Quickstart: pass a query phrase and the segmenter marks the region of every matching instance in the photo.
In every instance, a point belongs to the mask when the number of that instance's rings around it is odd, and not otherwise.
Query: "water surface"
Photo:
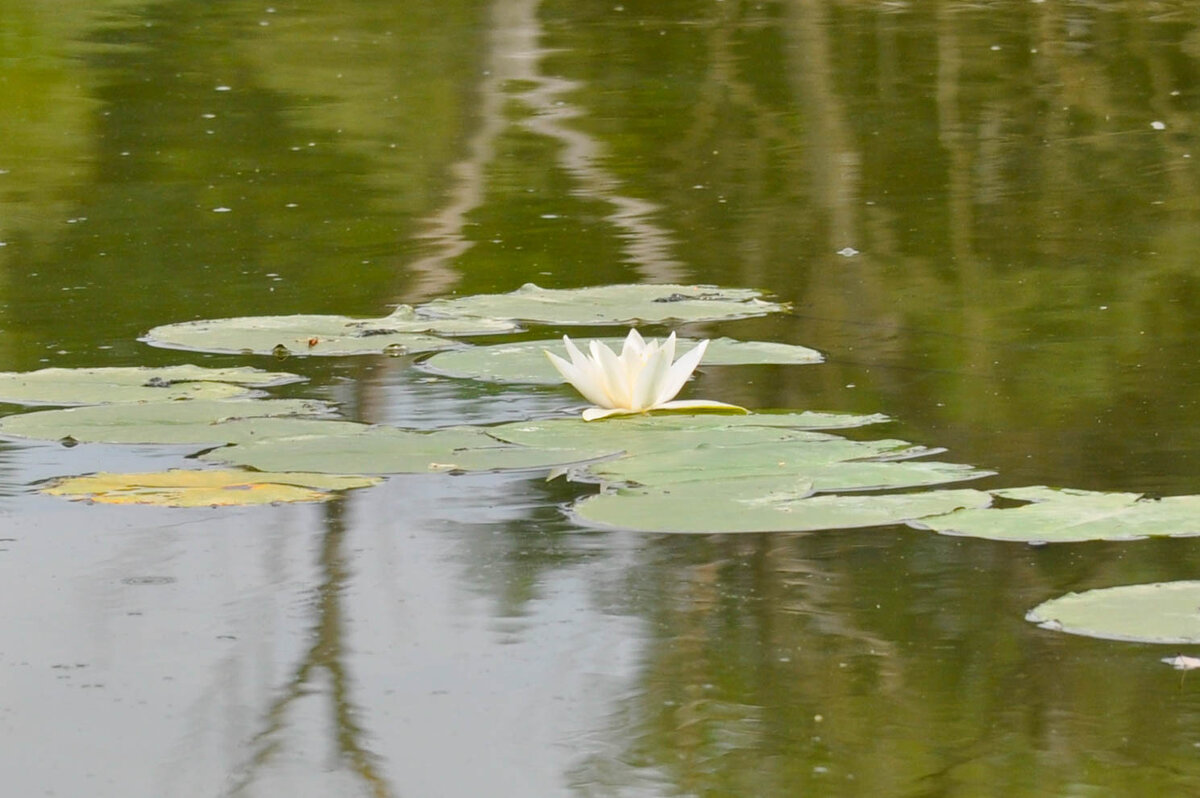
[[[794,305],[786,316],[687,327],[683,333],[804,343],[828,354],[824,366],[704,369],[694,393],[750,406],[886,413],[897,420],[877,433],[950,449],[946,458],[996,470],[987,486],[1041,484],[1170,495],[1200,493],[1200,171],[1200,11],[1187,2],[969,3],[450,0],[442,3],[39,3],[0,1],[0,369],[182,363],[284,367],[311,379],[276,393],[333,399],[344,417],[421,428],[545,416],[578,401],[564,391],[430,378],[405,358],[276,361],[153,350],[136,339],[156,323],[245,314],[320,312],[379,316],[395,303],[520,287],[682,281],[762,288]],[[1028,608],[1067,591],[1197,576],[1200,551],[1191,539],[1027,547],[891,528],[802,535],[673,537],[582,529],[560,510],[591,487],[520,475],[398,477],[325,506],[176,510],[73,504],[34,493],[36,481],[61,474],[187,466],[187,449],[0,443],[0,761],[13,794],[74,796],[351,795],[394,796],[1180,795],[1200,791],[1200,684],[1158,661],[1189,650],[1065,637],[1024,622]]]

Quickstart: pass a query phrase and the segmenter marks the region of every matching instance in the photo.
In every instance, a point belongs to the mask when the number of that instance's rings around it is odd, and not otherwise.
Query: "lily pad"
[[[243,317],[183,322],[153,327],[141,340],[153,346],[206,352],[269,355],[335,356],[383,354],[399,355],[435,351],[456,346],[456,342],[431,334],[452,335],[492,334],[512,331],[517,326],[508,321],[464,316],[444,319],[418,317],[410,306],[401,306],[391,315],[377,319],[362,319],[333,315],[300,315]]]
[[[691,285],[613,285],[574,289],[545,289],[533,284],[527,284],[512,292],[435,300],[419,307],[418,313],[441,318],[468,316],[518,320],[554,325],[591,325],[702,321],[753,317],[786,310],[786,305],[763,301],[761,292],[755,290]]]
[[[584,499],[573,507],[573,517],[590,525],[663,533],[695,534],[811,531],[900,524],[914,519],[945,513],[961,507],[987,506],[991,498],[986,492],[964,489],[905,494],[869,495],[811,495],[811,484],[786,477],[685,482],[664,487],[623,488]]]
[[[267,434],[297,434],[298,417],[310,417],[328,413],[330,409],[325,403],[308,400],[264,399],[260,400],[198,400],[97,405],[34,412],[8,416],[0,419],[0,434],[26,438],[80,442],[217,445],[235,441],[248,440]],[[328,420],[327,424],[362,425]]]
[[[383,426],[343,425],[318,434],[271,438],[215,449],[202,455],[201,459],[271,471],[293,469],[322,473],[353,473],[376,474],[493,471],[548,469],[581,463],[595,456],[576,449],[554,449],[507,444],[490,436],[480,428],[460,427],[421,432]]]
[[[115,367],[78,369],[48,368],[30,372],[0,372],[0,403],[71,405],[185,399],[220,399],[250,395],[247,386],[266,387],[301,381],[306,379],[296,374],[266,371],[248,367],[213,369],[192,365],[182,365],[160,368],[136,367]]]
[[[518,444],[548,448],[572,448],[590,452],[641,454],[663,451],[694,451],[697,447],[792,441],[812,442],[844,439],[814,431],[772,427],[730,426],[699,426],[692,428],[656,428],[647,424],[607,425],[597,431],[595,423],[572,418],[530,422],[516,422],[488,428],[489,434],[501,440]]]
[[[571,472],[573,480],[623,482],[646,486],[664,486],[682,482],[730,480],[751,477],[784,477],[811,482],[813,491],[893,489],[974,479],[993,473],[963,465],[935,462],[900,462],[931,454],[930,450],[898,440],[855,441],[803,427],[811,423],[822,426],[879,420],[883,417],[800,414],[753,414],[746,416],[643,416],[616,423],[559,419],[511,423],[487,429],[492,436],[515,443],[547,447],[582,448],[593,454],[623,454]]]
[[[1098,638],[1146,643],[1181,644],[1200,643],[1200,581],[1177,581],[1120,586],[1073,593],[1047,601],[1030,610],[1026,619],[1047,629]]]
[[[142,473],[102,473],[58,479],[40,489],[46,494],[109,504],[132,504],[177,507],[236,506],[299,502],[326,501],[336,496],[335,491],[366,487],[380,482],[378,478],[355,476],[334,476],[322,474],[252,472],[240,470],[169,470],[164,472]]]
[[[487,428],[490,435],[501,440],[513,443],[551,448],[580,448],[590,451],[643,452],[715,443],[727,445],[786,439],[819,440],[835,437],[811,432],[817,430],[857,427],[887,421],[887,416],[805,412],[795,413],[753,413],[744,415],[710,414],[687,415],[679,414],[630,416],[587,423],[576,417],[514,422]],[[781,434],[779,430],[790,430],[798,434]]]
[[[545,351],[563,354],[562,339],[546,340],[475,347],[438,353],[422,362],[419,367],[442,375],[505,383],[562,384],[565,380],[546,358]],[[711,339],[703,360],[703,365],[789,364],[796,365],[820,363],[824,359],[820,353],[807,347],[760,341],[743,342],[727,338]],[[685,352],[698,344],[698,340],[678,339],[676,351]],[[624,339],[618,338],[597,339],[618,353]]]
[[[978,479],[992,474],[964,465],[932,461],[909,461],[905,455],[920,456],[926,452],[901,441],[854,441],[828,436],[823,439],[790,439],[735,445],[705,445],[689,448],[673,448],[610,460],[589,466],[585,473],[602,481],[621,481],[643,485],[664,486],[696,481],[720,481],[764,477],[787,477],[808,482],[813,492],[855,491],[904,488]],[[863,461],[879,455],[888,455],[887,461]]]
[[[1154,536],[1192,536],[1200,534],[1200,495],[1178,496],[1159,499],[1148,499],[1133,493],[1112,493],[1041,487],[1028,487],[994,491],[995,495],[1007,499],[1030,503],[1015,507],[963,510],[941,517],[922,519],[917,526],[944,534],[977,537],[996,540],[1030,542],[1073,542],[1099,540],[1129,540]]]

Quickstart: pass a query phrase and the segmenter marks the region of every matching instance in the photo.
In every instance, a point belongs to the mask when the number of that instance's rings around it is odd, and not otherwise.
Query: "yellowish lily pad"
[[[786,305],[764,301],[761,292],[755,290],[693,285],[655,285],[641,284],[600,286],[576,289],[545,289],[533,284],[527,284],[512,292],[435,300],[419,307],[418,313],[441,318],[465,317],[484,317],[560,325],[590,325],[701,321],[753,317],[786,310]]]
[[[248,367],[214,369],[191,365],[165,367],[109,367],[76,369],[62,368],[49,368],[28,372],[0,372],[0,402],[24,404],[77,405],[187,399],[224,399],[250,395],[249,389],[280,385],[305,380],[301,376],[283,372],[271,372]]]
[[[240,470],[169,470],[164,472],[140,473],[102,473],[58,479],[40,489],[46,494],[107,504],[130,504],[175,507],[238,506],[299,502],[328,501],[339,491],[370,486],[379,482],[378,478],[358,476],[338,476],[322,474],[256,472]]]

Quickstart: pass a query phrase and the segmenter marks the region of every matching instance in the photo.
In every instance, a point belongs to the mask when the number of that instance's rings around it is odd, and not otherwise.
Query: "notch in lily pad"
[[[751,289],[696,285],[623,284],[570,289],[545,289],[531,283],[509,293],[480,295],[434,300],[418,307],[418,313],[437,318],[480,317],[559,325],[596,325],[729,320],[761,316],[786,310],[786,305],[764,300],[762,292]]]

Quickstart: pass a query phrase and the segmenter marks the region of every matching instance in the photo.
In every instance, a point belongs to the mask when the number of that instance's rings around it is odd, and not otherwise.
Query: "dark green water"
[[[309,312],[379,315],[396,303],[519,287],[681,281],[762,288],[794,304],[788,316],[689,327],[689,333],[802,343],[827,353],[824,366],[706,369],[702,395],[749,406],[883,412],[897,419],[883,433],[950,450],[945,458],[996,470],[989,485],[1041,484],[1169,495],[1200,492],[1200,10],[1188,2],[594,2],[58,3],[0,0],[0,371],[59,366],[279,363],[154,350],[136,340],[152,325],[195,318]],[[73,472],[182,466],[187,450],[0,443],[0,770],[14,795],[581,796],[1110,796],[1200,794],[1200,682],[1159,662],[1187,649],[1083,639],[1040,630],[1022,619],[1032,605],[1069,591],[1200,575],[1200,544],[1187,539],[1026,547],[891,528],[806,535],[679,537],[585,531],[560,513],[586,487],[510,476],[402,477],[325,507],[179,511],[78,505],[32,493],[34,481]],[[419,427],[528,418],[577,401],[564,392],[431,379],[402,359],[292,360],[282,366],[311,378],[288,393],[336,400],[347,417]]]

